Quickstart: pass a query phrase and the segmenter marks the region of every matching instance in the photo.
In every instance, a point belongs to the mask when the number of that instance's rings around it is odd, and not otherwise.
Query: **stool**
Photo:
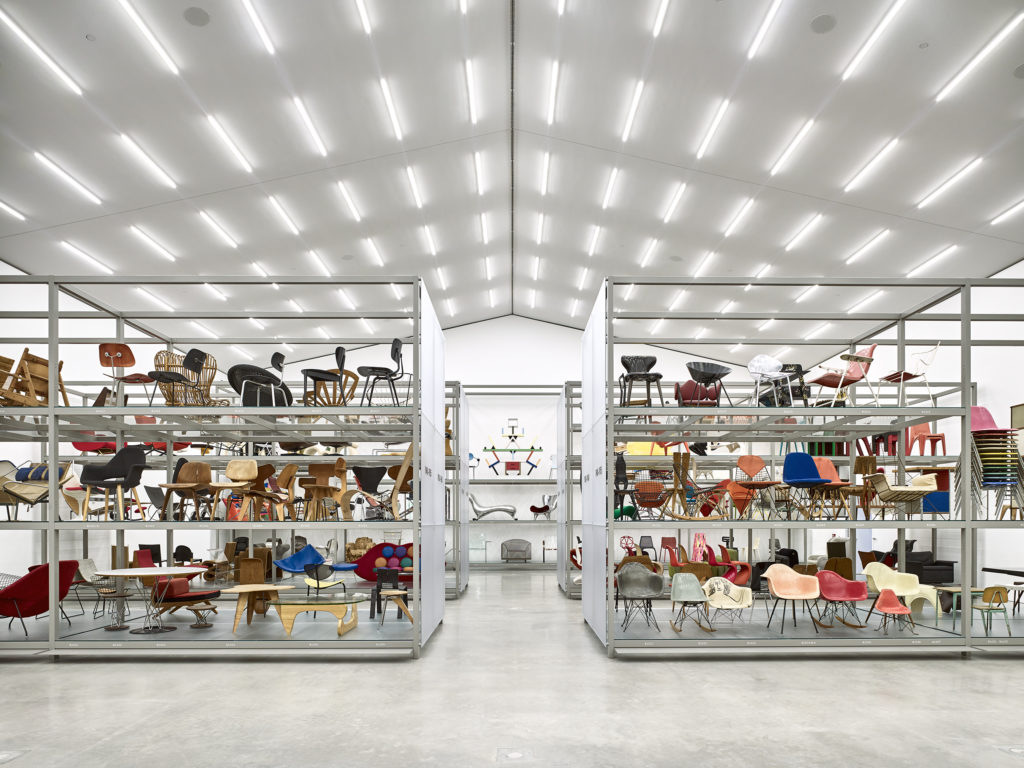
[[[189,626],[194,629],[210,628],[214,625],[209,621],[211,614],[217,614],[216,607],[211,605],[197,605],[193,606],[187,606],[187,610],[193,612],[195,616],[195,622]]]
[[[385,589],[380,591],[379,596],[385,600],[382,606],[380,618],[380,624],[383,625],[388,601],[393,602],[399,610],[407,616],[412,624],[414,622],[413,617],[409,611],[404,599],[408,594],[406,590]]]
[[[998,520],[1002,520],[1007,513],[1009,513],[1009,520],[1020,519],[1024,519],[1024,515],[1022,515],[1021,509],[1013,503],[1003,504]]]

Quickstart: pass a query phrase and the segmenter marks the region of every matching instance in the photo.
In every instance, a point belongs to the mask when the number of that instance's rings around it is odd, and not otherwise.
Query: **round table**
[[[122,587],[117,590],[118,594],[125,594],[124,580],[131,578],[142,579],[148,577],[158,578],[152,599],[145,599],[146,616],[143,627],[130,630],[130,634],[153,634],[174,631],[177,627],[164,627],[159,611],[160,603],[170,584],[170,578],[177,576],[194,576],[206,571],[205,567],[185,566],[152,566],[148,567],[114,569],[96,572],[98,576],[118,578]],[[115,601],[112,622],[108,629],[112,630],[125,628],[124,617],[124,598],[120,597]],[[156,586],[160,585],[159,578],[162,576],[168,577],[164,584],[163,591],[157,594]]]

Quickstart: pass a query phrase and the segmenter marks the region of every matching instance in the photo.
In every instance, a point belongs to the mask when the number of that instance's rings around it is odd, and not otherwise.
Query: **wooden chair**
[[[191,386],[183,386],[161,381],[157,384],[167,406],[226,406],[230,404],[229,400],[212,398],[210,392],[213,380],[217,372],[217,360],[211,355],[207,354],[197,378],[193,378],[192,374],[183,366],[185,356],[160,349],[154,357],[154,366],[156,371],[169,371],[179,373],[191,382]]]
[[[268,499],[275,508],[278,520],[283,522],[285,509],[287,509],[291,520],[296,521],[296,509],[295,484],[298,465],[294,464],[287,464],[276,477],[269,477],[267,481],[270,487],[270,491],[265,493],[264,497]]]
[[[35,407],[48,405],[49,379],[49,364],[47,360],[30,353],[29,349],[25,348],[21,358],[16,366],[7,358],[0,358],[0,405],[11,407]],[[62,397],[64,406],[70,405],[60,372],[63,364],[61,360],[57,367],[57,379],[58,391]]]
[[[343,372],[341,387],[337,382],[316,381],[313,391],[307,392],[304,397],[304,406],[339,407],[351,403],[359,381],[359,376],[346,368]],[[328,369],[329,373],[338,374],[338,368]]]
[[[241,495],[241,505],[238,517],[243,520],[249,520],[249,508],[256,496],[251,489],[252,482],[258,477],[259,472],[256,461],[243,459],[229,461],[225,470],[225,475],[229,481],[211,482],[209,486],[214,496],[213,508],[215,513],[217,504],[217,500],[221,492],[227,490]],[[230,507],[230,496],[225,500],[226,510]]]
[[[989,636],[991,632],[993,614],[999,611],[1003,614],[1008,636],[1012,636],[1007,612],[1008,590],[1006,586],[990,586],[985,588],[980,601],[973,602],[971,610],[981,612],[985,635]]]
[[[184,520],[184,512],[183,506],[184,500],[188,499],[192,501],[196,520],[200,518],[200,501],[204,504],[211,519],[214,513],[211,498],[215,504],[216,498],[211,496],[212,486],[212,468],[207,462],[184,462],[178,471],[174,482],[159,484],[166,492],[163,505],[160,512],[160,519],[166,519],[167,507],[174,494],[183,500],[179,504],[180,519]]]
[[[326,502],[330,500],[340,503],[339,499],[348,491],[346,482],[347,474],[347,466],[344,458],[340,457],[334,462],[316,462],[309,464],[307,470],[310,477],[299,480],[299,485],[305,490],[304,507],[304,519],[308,521],[327,520],[330,515]],[[329,483],[334,476],[340,477],[342,482],[340,488],[336,488]],[[350,515],[344,519],[351,519]]]

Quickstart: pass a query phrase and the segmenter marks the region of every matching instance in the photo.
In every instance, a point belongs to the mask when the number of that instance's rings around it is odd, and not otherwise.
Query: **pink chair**
[[[837,369],[821,366],[825,373],[808,382],[819,385],[819,397],[822,389],[826,387],[834,389],[835,393],[832,400],[833,406],[841,391],[863,380],[867,383],[876,405],[878,401],[873,388],[866,378],[873,359],[877,344],[873,344],[868,347],[857,351],[856,353],[840,355],[840,359],[848,363],[846,369]]]
[[[895,623],[898,629],[904,628],[909,620],[912,633],[914,624],[910,608],[903,604],[892,589],[882,589],[874,606],[882,615],[882,622],[879,628],[884,630],[885,635],[888,631],[889,622]]]
[[[971,406],[971,432],[987,431],[1008,432],[1014,432],[1017,430],[1002,428],[997,426],[991,414],[987,408],[982,406]]]
[[[820,597],[826,601],[825,608],[822,618],[822,626],[827,627],[833,626],[825,622],[830,618],[837,620],[847,626],[853,628],[862,628],[866,625],[860,623],[855,602],[868,600],[868,590],[866,582],[847,579],[832,570],[822,570],[814,574],[819,583]],[[852,624],[840,615],[840,610],[848,618],[852,619]]]
[[[770,627],[776,609],[780,601],[790,601],[792,605],[792,614],[795,628],[796,624],[795,605],[797,601],[802,601],[808,610],[813,610],[810,601],[816,601],[820,595],[819,580],[814,576],[806,576],[798,573],[787,565],[780,563],[774,563],[765,570],[763,577],[768,583],[769,593],[775,600],[767,626]],[[783,609],[780,633],[784,632],[785,618],[785,609]],[[819,619],[815,619],[812,614],[812,621],[817,634]]]
[[[909,456],[916,445],[920,444],[919,451],[920,455],[925,455],[925,446],[927,442],[931,455],[935,456],[937,447],[941,442],[942,450],[942,455],[947,454],[945,433],[932,433],[929,424],[925,423],[923,424],[915,425],[909,428],[906,443],[906,452]]]
[[[726,576],[727,579],[738,586],[743,586],[747,585],[750,579],[752,571],[752,567],[749,562],[736,561],[732,561],[727,548],[723,545],[719,545],[722,560],[721,565],[733,568],[734,578],[730,579]]]

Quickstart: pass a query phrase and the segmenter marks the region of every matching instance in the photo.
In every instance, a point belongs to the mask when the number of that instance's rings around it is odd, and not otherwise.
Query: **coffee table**
[[[293,585],[269,584],[245,584],[222,590],[222,594],[238,594],[238,599],[236,605],[235,617],[232,632],[235,633],[243,613],[247,613],[247,625],[251,624],[253,615],[256,611],[257,603],[261,600],[271,602],[278,597],[278,591],[294,589]]]
[[[369,601],[369,594],[357,592],[347,593],[340,593],[313,595],[283,595],[269,601],[277,610],[287,635],[291,635],[295,619],[300,612],[321,611],[332,614],[338,619],[337,635],[341,636],[355,628],[358,624],[357,603]],[[347,622],[345,619],[351,607],[351,617]]]
[[[151,600],[146,597],[140,583],[146,615],[143,627],[130,630],[130,634],[154,634],[175,631],[176,627],[162,625],[159,608],[163,597],[170,585],[170,578],[177,576],[192,576],[207,572],[205,567],[183,566],[154,566],[148,567],[115,569],[103,571],[97,571],[97,575],[103,577],[113,577],[119,579],[118,584],[123,585],[126,579],[131,578],[141,579],[154,576],[157,580]],[[124,626],[124,597],[116,597],[110,630],[114,630]],[[162,591],[158,591],[161,576],[167,577]],[[118,594],[126,594],[126,590],[122,586],[117,589]]]

